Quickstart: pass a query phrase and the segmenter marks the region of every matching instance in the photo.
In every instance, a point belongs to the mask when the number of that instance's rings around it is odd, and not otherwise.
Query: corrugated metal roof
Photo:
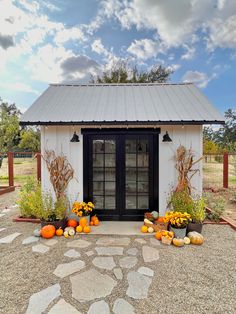
[[[113,124],[117,123],[122,124],[139,124],[143,123],[148,124],[154,123],[165,124],[181,124],[185,123],[192,124],[214,124],[221,123],[225,120],[221,115],[200,91],[192,84],[95,84],[91,85],[51,85],[33,104],[24,114],[21,119],[21,124],[109,124]]]

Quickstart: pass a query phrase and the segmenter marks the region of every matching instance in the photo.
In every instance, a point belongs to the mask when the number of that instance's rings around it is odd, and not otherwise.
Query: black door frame
[[[83,194],[85,202],[91,200],[92,188],[92,184],[89,180],[92,176],[91,157],[92,159],[91,142],[92,138],[99,136],[106,138],[106,136],[111,138],[113,135],[118,140],[116,143],[117,147],[116,160],[117,168],[125,170],[124,166],[119,167],[119,165],[126,163],[124,159],[125,155],[123,150],[125,137],[123,136],[119,137],[119,135],[133,135],[137,136],[148,135],[151,140],[149,159],[149,166],[152,171],[151,175],[149,177],[149,209],[159,211],[159,138],[160,128],[136,128],[126,129],[122,128],[102,129],[86,129],[81,130],[83,137]],[[127,211],[128,214],[122,211],[124,200],[116,196],[116,207],[120,210],[119,214],[113,210],[108,210],[101,214],[103,220],[143,220],[143,212],[140,210],[132,214]],[[116,182],[118,183],[116,188],[118,195],[124,195],[125,191],[125,182],[121,180],[117,180],[119,175],[125,175],[117,172],[116,170]]]

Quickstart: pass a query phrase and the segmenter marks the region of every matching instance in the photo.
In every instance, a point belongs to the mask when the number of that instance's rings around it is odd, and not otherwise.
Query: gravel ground
[[[133,269],[137,269],[141,266],[147,266],[155,271],[148,298],[143,300],[135,300],[125,295],[128,286],[127,273],[131,270],[123,270],[125,280],[118,281],[118,285],[114,289],[111,295],[106,298],[106,302],[112,305],[117,297],[124,298],[135,307],[137,313],[147,313],[151,314],[164,313],[179,314],[183,312],[194,314],[195,313],[236,313],[236,234],[229,226],[205,225],[203,233],[206,240],[203,246],[186,246],[182,248],[162,245],[154,246],[159,250],[160,260],[144,264],[141,252],[142,245],[133,240],[138,237],[131,236],[131,244],[125,248],[125,252],[132,247],[138,248],[138,263]],[[30,296],[35,293],[49,286],[59,282],[61,286],[63,298],[82,313],[87,313],[89,305],[94,302],[80,303],[71,297],[72,291],[69,276],[62,279],[55,276],[53,272],[58,264],[72,261],[63,255],[68,249],[65,244],[71,239],[59,238],[57,244],[52,247],[48,253],[42,255],[32,252],[32,244],[23,246],[22,240],[31,235],[37,225],[28,223],[13,223],[10,218],[16,214],[18,210],[14,209],[8,214],[0,218],[0,228],[4,227],[8,228],[0,233],[0,238],[17,231],[23,234],[15,239],[12,244],[0,244],[0,314],[25,313]],[[78,249],[81,253],[81,258],[87,264],[83,271],[94,268],[92,261],[95,255],[89,257],[84,253],[88,250],[93,250],[98,236],[91,235],[75,236],[92,242],[91,246],[86,249]],[[114,279],[113,271],[98,270],[102,273],[107,273]],[[114,259],[117,265],[119,257],[115,256]],[[145,238],[150,246],[149,239]]]

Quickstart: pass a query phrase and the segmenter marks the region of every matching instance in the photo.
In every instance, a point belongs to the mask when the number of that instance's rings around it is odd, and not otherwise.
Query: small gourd
[[[190,239],[188,237],[184,237],[184,241],[185,245],[189,245],[190,243]]]
[[[41,230],[39,229],[35,229],[33,232],[34,236],[36,237],[40,237],[41,235]]]
[[[159,215],[157,211],[152,211],[151,213],[154,219],[157,219]]]
[[[63,230],[68,233],[69,236],[74,236],[75,234],[75,229],[72,227],[67,227]]]
[[[173,239],[173,244],[178,247],[181,247],[185,245],[185,243],[184,239],[176,238]]]
[[[204,240],[204,237],[199,233],[195,231],[191,231],[193,232],[189,232],[187,235],[187,236],[190,240],[191,244],[199,245],[203,244]]]
[[[144,223],[149,224],[153,224],[153,222],[152,222],[146,218],[144,219]]]
[[[151,227],[148,228],[148,233],[153,233],[154,231],[155,230]]]

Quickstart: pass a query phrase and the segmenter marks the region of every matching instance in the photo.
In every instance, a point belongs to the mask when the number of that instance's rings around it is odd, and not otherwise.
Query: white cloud
[[[209,77],[206,73],[202,72],[194,71],[187,71],[182,78],[183,82],[189,82],[196,83],[197,86],[201,88],[205,88],[211,80],[216,78],[218,74],[214,73]]]
[[[71,40],[76,41],[84,41],[85,39],[85,37],[80,27],[76,26],[78,27],[65,28],[58,31],[55,37],[55,43],[58,45],[65,43]]]
[[[0,87],[4,88],[5,89],[16,91],[22,92],[35,94],[37,95],[40,93],[36,90],[31,88],[32,87],[28,85],[20,82],[14,82],[12,83],[0,83]]]
[[[196,50],[194,47],[189,47],[188,45],[184,45],[184,48],[187,50],[181,57],[182,60],[190,60],[194,58]]]
[[[100,38],[95,40],[94,41],[91,45],[92,51],[93,51],[100,55],[109,56],[110,54],[110,52],[106,49],[102,43],[101,39]]]
[[[158,42],[156,42],[150,39],[142,39],[140,40],[134,40],[128,48],[127,51],[137,57],[137,58],[145,60],[149,58],[156,57],[158,53],[163,51],[163,50]]]

